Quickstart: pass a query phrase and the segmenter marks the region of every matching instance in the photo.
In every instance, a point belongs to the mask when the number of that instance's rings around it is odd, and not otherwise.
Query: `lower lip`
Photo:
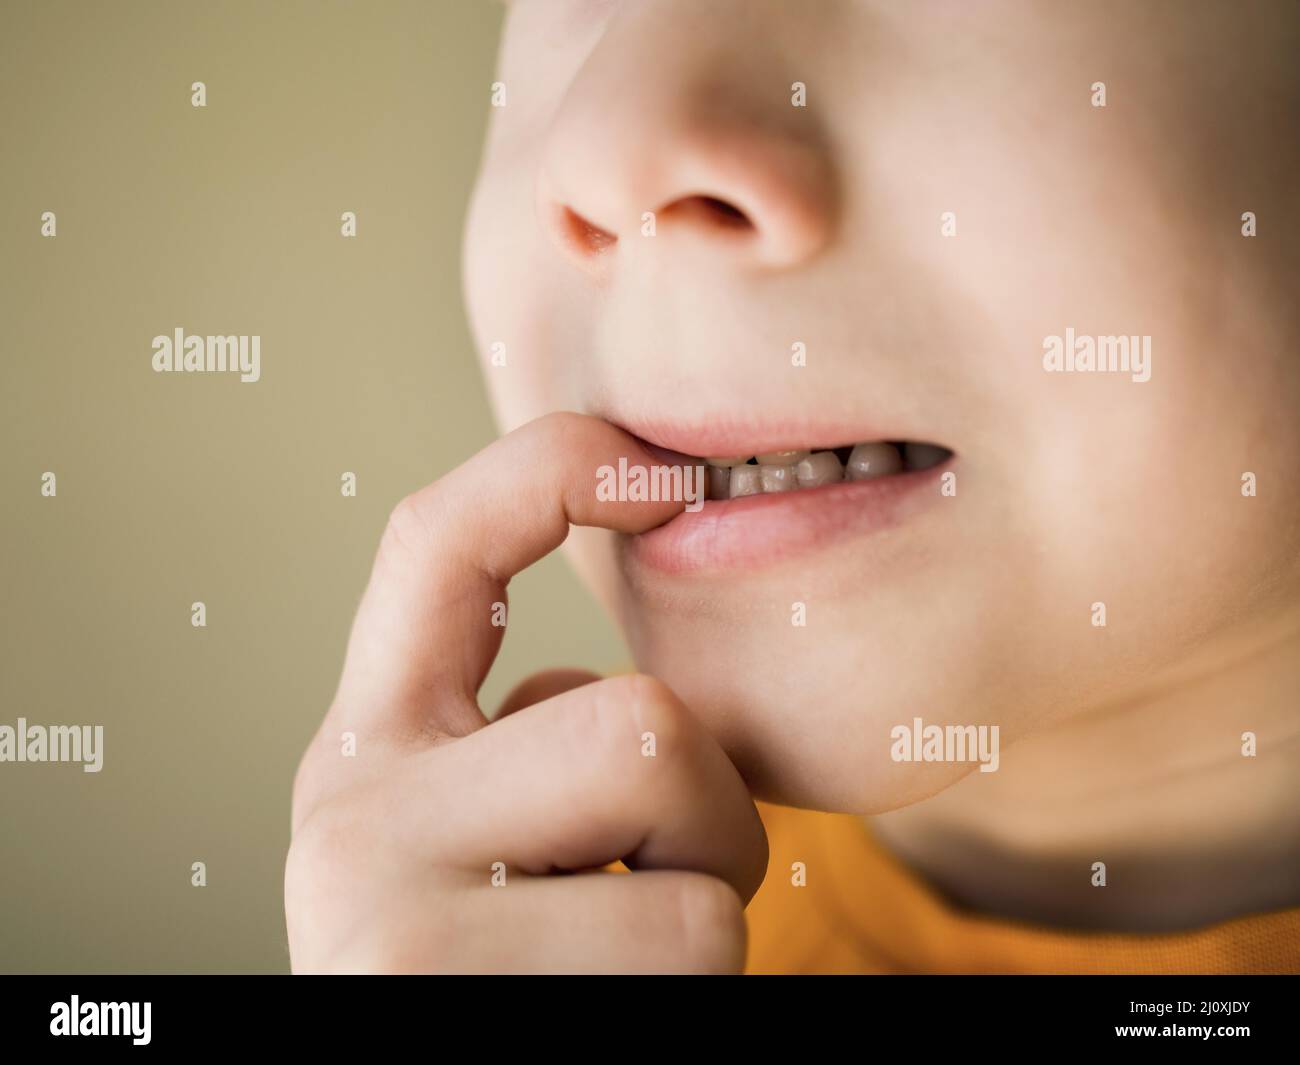
[[[699,511],[681,513],[668,522],[647,532],[626,537],[628,553],[635,562],[657,571],[674,574],[698,573],[772,564],[819,550],[836,542],[893,528],[940,496],[936,482],[952,462],[951,458],[936,466],[874,479],[792,491],[706,502]]]

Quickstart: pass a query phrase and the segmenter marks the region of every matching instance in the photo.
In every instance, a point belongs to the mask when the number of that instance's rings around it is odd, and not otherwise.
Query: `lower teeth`
[[[891,443],[875,442],[854,445],[843,464],[835,451],[787,451],[761,455],[753,462],[741,457],[707,459],[707,499],[717,500],[819,487],[844,481],[870,480],[907,470],[923,470],[935,466],[952,454],[946,449],[935,445],[906,443],[900,448]]]

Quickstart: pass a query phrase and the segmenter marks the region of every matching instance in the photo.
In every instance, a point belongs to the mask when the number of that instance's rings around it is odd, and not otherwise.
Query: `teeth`
[[[706,466],[707,475],[706,498],[719,500],[729,498],[729,485],[731,474],[729,469],[711,465]]]
[[[781,465],[761,464],[757,467],[759,471],[761,488],[764,493],[772,493],[793,491],[798,487],[795,465]]]
[[[850,454],[846,467],[847,480],[854,481],[867,480],[898,472],[902,469],[902,460],[897,449],[892,445],[884,443],[863,443],[855,446]]]
[[[951,456],[952,451],[935,445],[909,442],[898,446],[884,442],[866,442],[833,450],[791,450],[761,454],[755,457],[704,458],[707,472],[706,499],[723,500],[758,494],[780,493],[850,481],[870,480],[908,470],[924,470],[934,467]],[[847,461],[842,465],[839,456],[847,453]]]
[[[737,465],[731,469],[728,489],[730,498],[735,498],[762,493],[762,486],[759,466]]]
[[[947,458],[950,453],[947,449],[933,445],[912,443],[905,443],[903,455],[908,469],[923,470],[933,467]]]
[[[811,453],[807,450],[792,450],[757,455],[757,461],[758,465],[777,466],[786,466],[796,464]]]
[[[837,456],[832,451],[823,451],[813,453],[802,459],[796,464],[796,478],[800,488],[810,488],[832,483],[837,483],[843,480],[843,468]]]

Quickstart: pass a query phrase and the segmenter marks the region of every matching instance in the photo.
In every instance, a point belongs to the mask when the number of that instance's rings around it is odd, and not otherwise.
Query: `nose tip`
[[[598,101],[586,101],[558,117],[549,140],[538,185],[539,204],[552,237],[569,256],[589,268],[603,268],[632,242],[653,236],[660,256],[691,244],[732,263],[773,268],[795,268],[816,256],[832,238],[834,189],[829,159],[817,143],[790,130],[777,130],[733,117],[724,122],[652,120],[646,113],[622,115]]]

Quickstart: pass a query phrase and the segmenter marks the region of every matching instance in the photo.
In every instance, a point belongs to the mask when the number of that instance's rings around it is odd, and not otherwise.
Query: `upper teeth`
[[[874,479],[908,469],[926,469],[944,460],[950,453],[947,449],[933,445],[907,443],[901,448],[885,442],[867,442],[854,445],[845,464],[834,451],[789,450],[762,454],[754,458],[736,457],[708,458],[708,499],[720,499],[817,487],[847,480],[854,481]]]
[[[817,487],[824,484],[837,483],[843,479],[843,467],[834,452],[824,451],[808,455],[796,465],[796,475],[800,487]]]

